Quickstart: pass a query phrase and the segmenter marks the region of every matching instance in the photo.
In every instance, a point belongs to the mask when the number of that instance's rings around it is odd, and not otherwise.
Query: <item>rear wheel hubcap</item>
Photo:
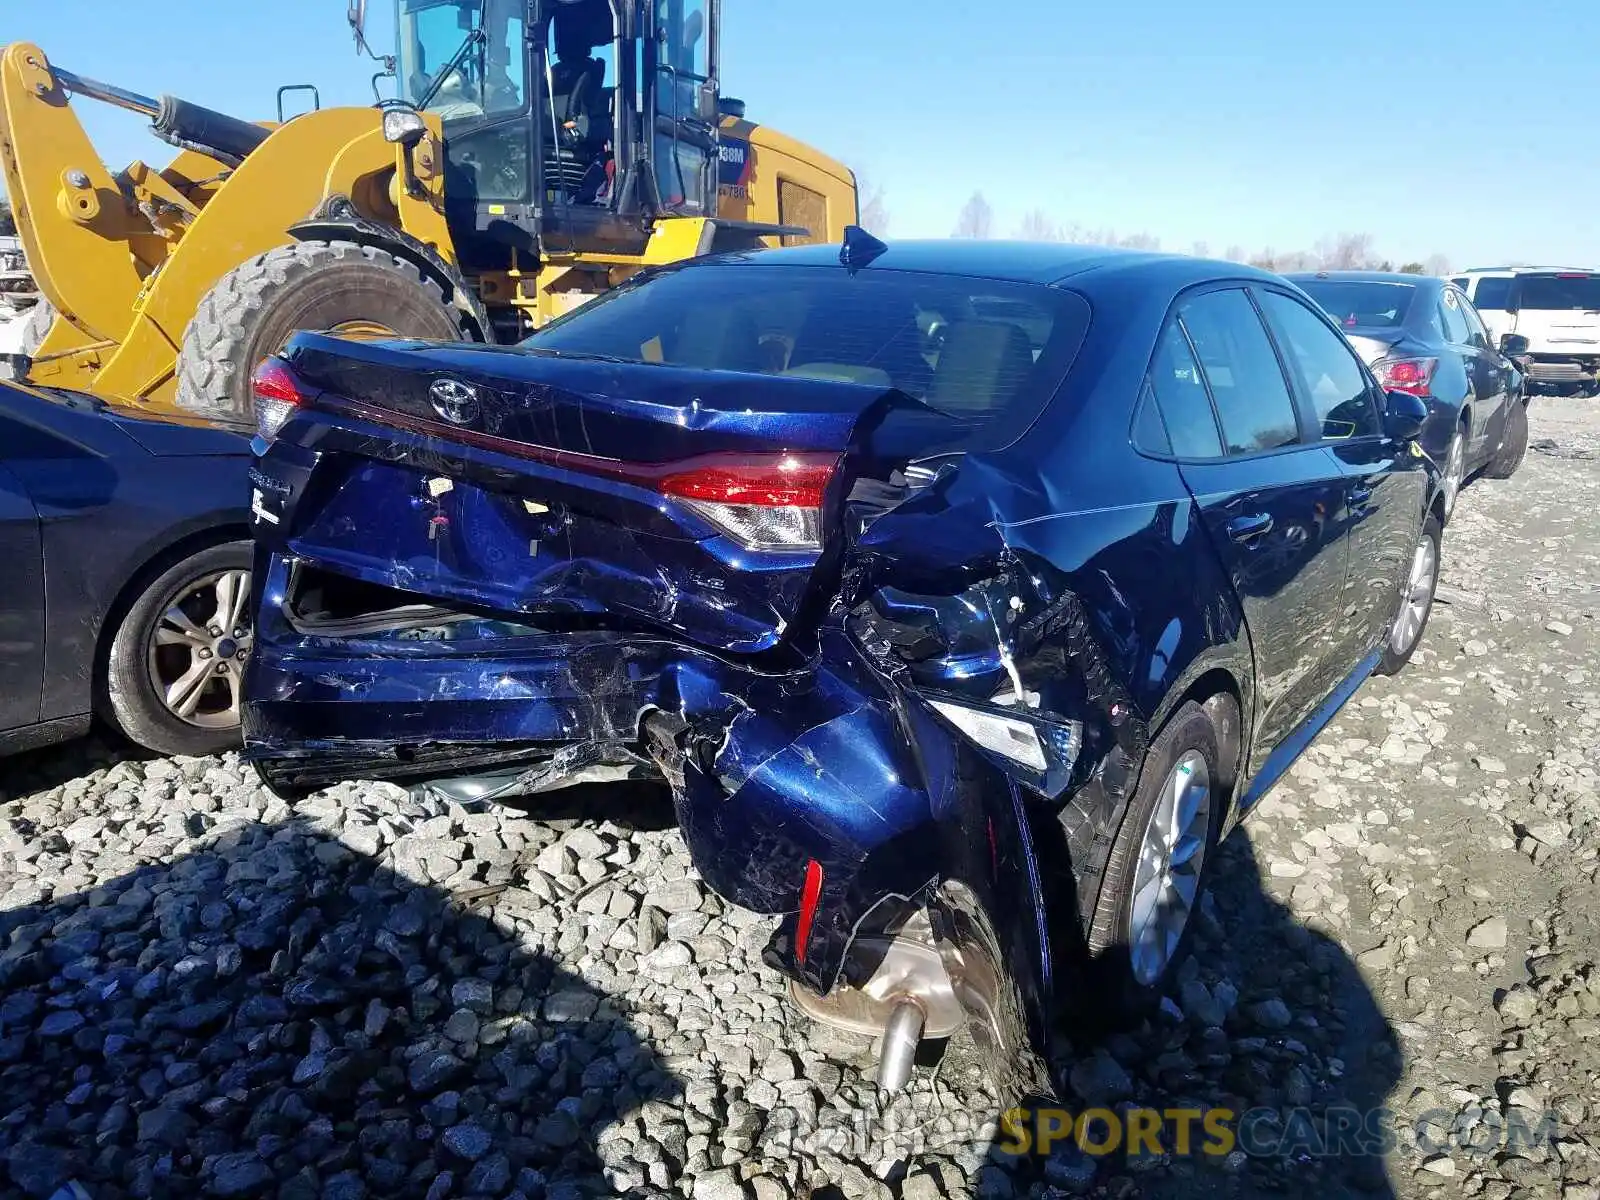
[[[212,572],[182,586],[169,598],[152,636],[147,655],[151,685],[165,708],[188,724],[205,729],[228,729],[239,725],[242,673],[252,640],[248,609],[252,573],[246,570]]]
[[[1192,749],[1180,758],[1162,784],[1160,796],[1147,825],[1135,873],[1130,925],[1130,957],[1133,974],[1140,985],[1151,986],[1162,976],[1176,953],[1198,896],[1202,867],[1208,848],[1211,817],[1210,773],[1204,755]]]

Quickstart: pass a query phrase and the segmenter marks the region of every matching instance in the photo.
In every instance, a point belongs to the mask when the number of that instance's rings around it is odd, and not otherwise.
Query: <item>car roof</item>
[[[1333,270],[1328,271],[1288,273],[1285,277],[1298,284],[1326,281],[1368,282],[1409,285],[1413,286],[1442,285],[1445,281],[1436,277],[1404,273],[1367,270]]]
[[[1178,287],[1212,278],[1273,280],[1278,278],[1258,268],[1167,253],[1065,243],[966,239],[912,240],[889,242],[885,251],[859,270],[929,273],[1037,284],[1056,284],[1093,274],[1136,271]],[[836,244],[820,244],[722,255],[711,261],[758,263],[765,266],[840,266],[840,247]]]

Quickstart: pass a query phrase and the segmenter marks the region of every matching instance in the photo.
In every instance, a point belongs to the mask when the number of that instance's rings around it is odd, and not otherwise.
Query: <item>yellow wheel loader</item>
[[[0,166],[42,300],[24,345],[26,378],[37,384],[75,388],[160,410],[182,409],[217,420],[248,420],[250,370],[297,328],[507,343],[647,267],[705,253],[808,240],[838,240],[857,214],[856,181],[848,169],[791,138],[745,121],[742,103],[720,97],[720,0],[394,0],[398,45],[373,82],[392,74],[399,97],[365,108],[316,109],[289,119],[271,123],[253,124],[168,96],[152,98],[73,74],[49,62],[38,46],[13,43],[0,54]],[[71,96],[109,103],[149,116],[154,133],[180,150],[163,170],[137,161],[115,175],[104,167],[68,103]],[[366,50],[363,0],[349,10],[358,46]]]

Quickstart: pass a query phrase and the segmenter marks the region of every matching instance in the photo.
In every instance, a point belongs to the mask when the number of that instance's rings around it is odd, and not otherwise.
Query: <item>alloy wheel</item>
[[[1420,635],[1426,621],[1434,596],[1437,552],[1433,538],[1424,535],[1416,548],[1410,573],[1402,595],[1399,611],[1391,628],[1389,644],[1394,655],[1403,656],[1409,652]]]
[[[1208,765],[1202,753],[1191,750],[1180,758],[1167,777],[1147,825],[1135,875],[1131,906],[1129,954],[1133,973],[1139,984],[1149,986],[1158,981],[1175,955],[1198,897],[1204,857],[1208,849],[1211,819],[1211,790]]]
[[[209,573],[181,586],[167,601],[151,637],[148,652],[150,679],[154,692],[168,710],[187,723],[205,729],[227,729],[239,725],[242,674],[254,638],[248,611],[252,574],[242,569]]]
[[[1458,428],[1450,445],[1442,482],[1444,508],[1447,517],[1452,513],[1464,481],[1465,433]]]

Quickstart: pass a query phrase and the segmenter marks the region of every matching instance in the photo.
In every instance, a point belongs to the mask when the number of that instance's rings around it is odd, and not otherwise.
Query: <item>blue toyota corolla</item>
[[[461,800],[536,793],[580,781],[650,775],[670,783],[683,833],[704,878],[729,902],[782,917],[767,953],[802,1007],[823,1021],[885,1033],[881,1081],[903,1082],[917,1041],[970,1025],[1007,1091],[1048,1092],[1053,1017],[1075,1002],[1116,1010],[1149,1003],[1174,969],[1217,837],[1258,800],[1370,673],[1403,666],[1423,634],[1437,578],[1442,501],[1438,472],[1413,442],[1427,413],[1415,396],[1385,393],[1326,316],[1289,282],[1245,267],[1165,255],[1009,243],[880,243],[854,229],[845,245],[719,256],[648,273],[509,349],[299,335],[257,372],[257,642],[246,683],[246,748],[272,787],[294,795],[349,777],[406,781]]]

